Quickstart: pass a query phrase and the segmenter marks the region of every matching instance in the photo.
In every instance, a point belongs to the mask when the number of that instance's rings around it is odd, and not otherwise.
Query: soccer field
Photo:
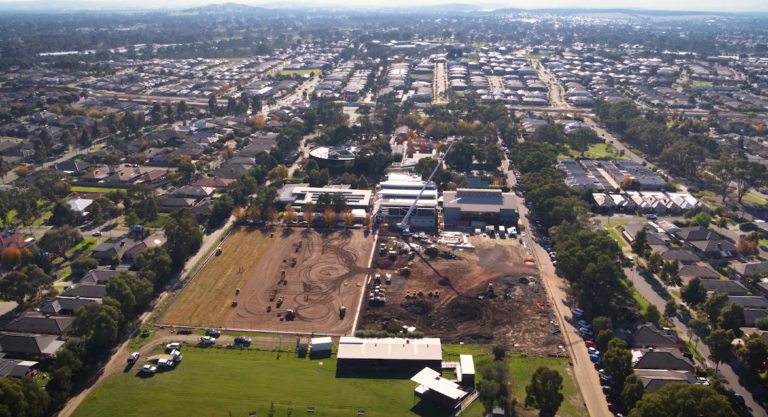
[[[182,350],[184,360],[174,369],[149,376],[140,375],[136,370],[147,362],[141,361],[129,371],[107,380],[88,397],[74,413],[75,417],[99,417],[108,415],[133,416],[229,416],[246,416],[254,411],[259,416],[267,416],[273,402],[276,416],[287,416],[292,407],[292,415],[307,415],[307,406],[315,407],[315,416],[355,416],[359,409],[364,409],[366,416],[447,416],[448,412],[441,412],[430,404],[422,404],[413,395],[414,383],[406,379],[377,379],[378,371],[371,371],[370,379],[356,378],[336,378],[336,357],[316,360],[298,358],[295,354],[282,354],[278,360],[275,352],[230,350],[190,347],[184,346]]]

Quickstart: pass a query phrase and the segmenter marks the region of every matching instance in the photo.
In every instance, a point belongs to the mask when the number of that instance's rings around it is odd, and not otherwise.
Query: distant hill
[[[250,6],[244,4],[234,3],[225,3],[223,4],[213,4],[182,10],[185,13],[203,13],[208,14],[231,13],[250,13],[267,10],[266,8]]]
[[[768,15],[763,12],[738,13],[703,11],[663,10],[623,9],[587,9],[565,8],[541,9],[504,8],[494,10],[493,13],[518,13],[522,12],[533,13],[545,13],[559,15],[598,15],[602,14],[609,15],[615,15],[620,14],[640,18],[689,18],[693,17],[710,18],[714,16],[731,17],[764,17]]]

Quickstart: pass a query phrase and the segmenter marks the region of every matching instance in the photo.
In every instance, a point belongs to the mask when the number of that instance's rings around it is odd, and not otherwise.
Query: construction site
[[[351,331],[359,304],[361,292],[368,271],[367,266],[371,253],[373,236],[361,230],[335,230],[331,231],[310,229],[283,228],[276,230],[274,243],[253,271],[248,271],[251,277],[235,296],[231,313],[224,324],[223,328],[271,332],[312,333],[335,335],[344,335]]]
[[[372,261],[373,276],[368,285],[357,329],[385,330],[390,332],[419,331],[430,337],[439,337],[447,344],[505,344],[510,350],[536,354],[564,354],[563,339],[548,300],[544,286],[540,284],[537,267],[533,258],[526,258],[526,250],[518,240],[499,236],[490,237],[483,235],[471,236],[459,233],[444,234],[438,237],[412,236],[406,241],[394,236],[380,238]]]

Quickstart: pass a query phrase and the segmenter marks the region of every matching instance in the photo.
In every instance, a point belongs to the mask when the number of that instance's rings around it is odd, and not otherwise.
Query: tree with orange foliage
[[[19,249],[12,247],[8,247],[0,252],[0,263],[3,265],[19,265],[21,258],[21,253]]]
[[[23,165],[21,166],[20,166],[16,169],[16,173],[20,178],[24,178],[28,175],[30,171],[28,167]]]
[[[254,126],[258,129],[263,129],[265,122],[265,120],[263,116],[259,115],[254,120]]]
[[[350,209],[345,209],[340,215],[341,220],[343,221],[345,225],[345,229],[354,221],[355,217],[355,216]]]
[[[222,150],[222,157],[226,160],[231,159],[234,155],[234,151],[231,149],[227,147]]]
[[[336,212],[332,209],[328,208],[324,211],[323,215],[323,219],[328,227],[331,227],[336,218]]]
[[[241,206],[237,206],[232,209],[232,214],[234,217],[236,222],[239,223],[243,221],[246,217],[246,210]]]
[[[634,183],[633,179],[629,176],[625,176],[622,182],[621,187],[624,190],[626,190],[632,187]]]
[[[250,206],[247,210],[246,215],[248,220],[252,222],[259,220],[261,216],[261,211],[259,207],[257,206]]]
[[[270,206],[266,211],[265,214],[267,222],[272,223],[274,223],[279,217],[279,213],[274,207]]]
[[[370,213],[366,213],[366,214],[363,220],[363,225],[367,228],[369,228],[370,227],[372,223],[372,219]]]
[[[740,239],[737,245],[737,252],[743,256],[755,256],[759,255],[759,248],[757,242],[749,241],[744,238],[740,238]]]
[[[295,208],[289,205],[284,212],[283,215],[284,220],[288,223],[294,222],[296,221],[298,217],[298,213],[296,212]]]
[[[314,207],[313,203],[309,202],[302,207],[302,216],[305,222],[307,222],[307,227],[310,227],[314,218]]]
[[[33,254],[31,252],[28,248],[24,248],[21,250],[20,257],[20,261],[22,266],[24,266],[28,265],[32,262],[33,258]]]
[[[127,101],[129,102],[133,102],[133,97],[132,95],[128,95],[127,97]]]
[[[152,105],[153,103],[152,99],[148,98],[147,97],[146,102],[148,105]]]
[[[765,124],[762,122],[760,122],[756,127],[756,129],[757,133],[762,134],[765,132]]]

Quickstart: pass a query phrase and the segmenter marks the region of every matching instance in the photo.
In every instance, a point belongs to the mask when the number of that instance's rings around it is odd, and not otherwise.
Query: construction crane
[[[417,196],[415,200],[406,213],[401,222],[396,225],[402,230],[403,237],[410,235],[410,225],[408,221],[414,210],[418,202],[428,185],[432,180],[435,174],[442,165],[445,158],[450,151],[452,147],[455,142],[451,142],[449,146],[445,152],[439,160],[435,168],[428,179],[424,184],[422,188]]]

